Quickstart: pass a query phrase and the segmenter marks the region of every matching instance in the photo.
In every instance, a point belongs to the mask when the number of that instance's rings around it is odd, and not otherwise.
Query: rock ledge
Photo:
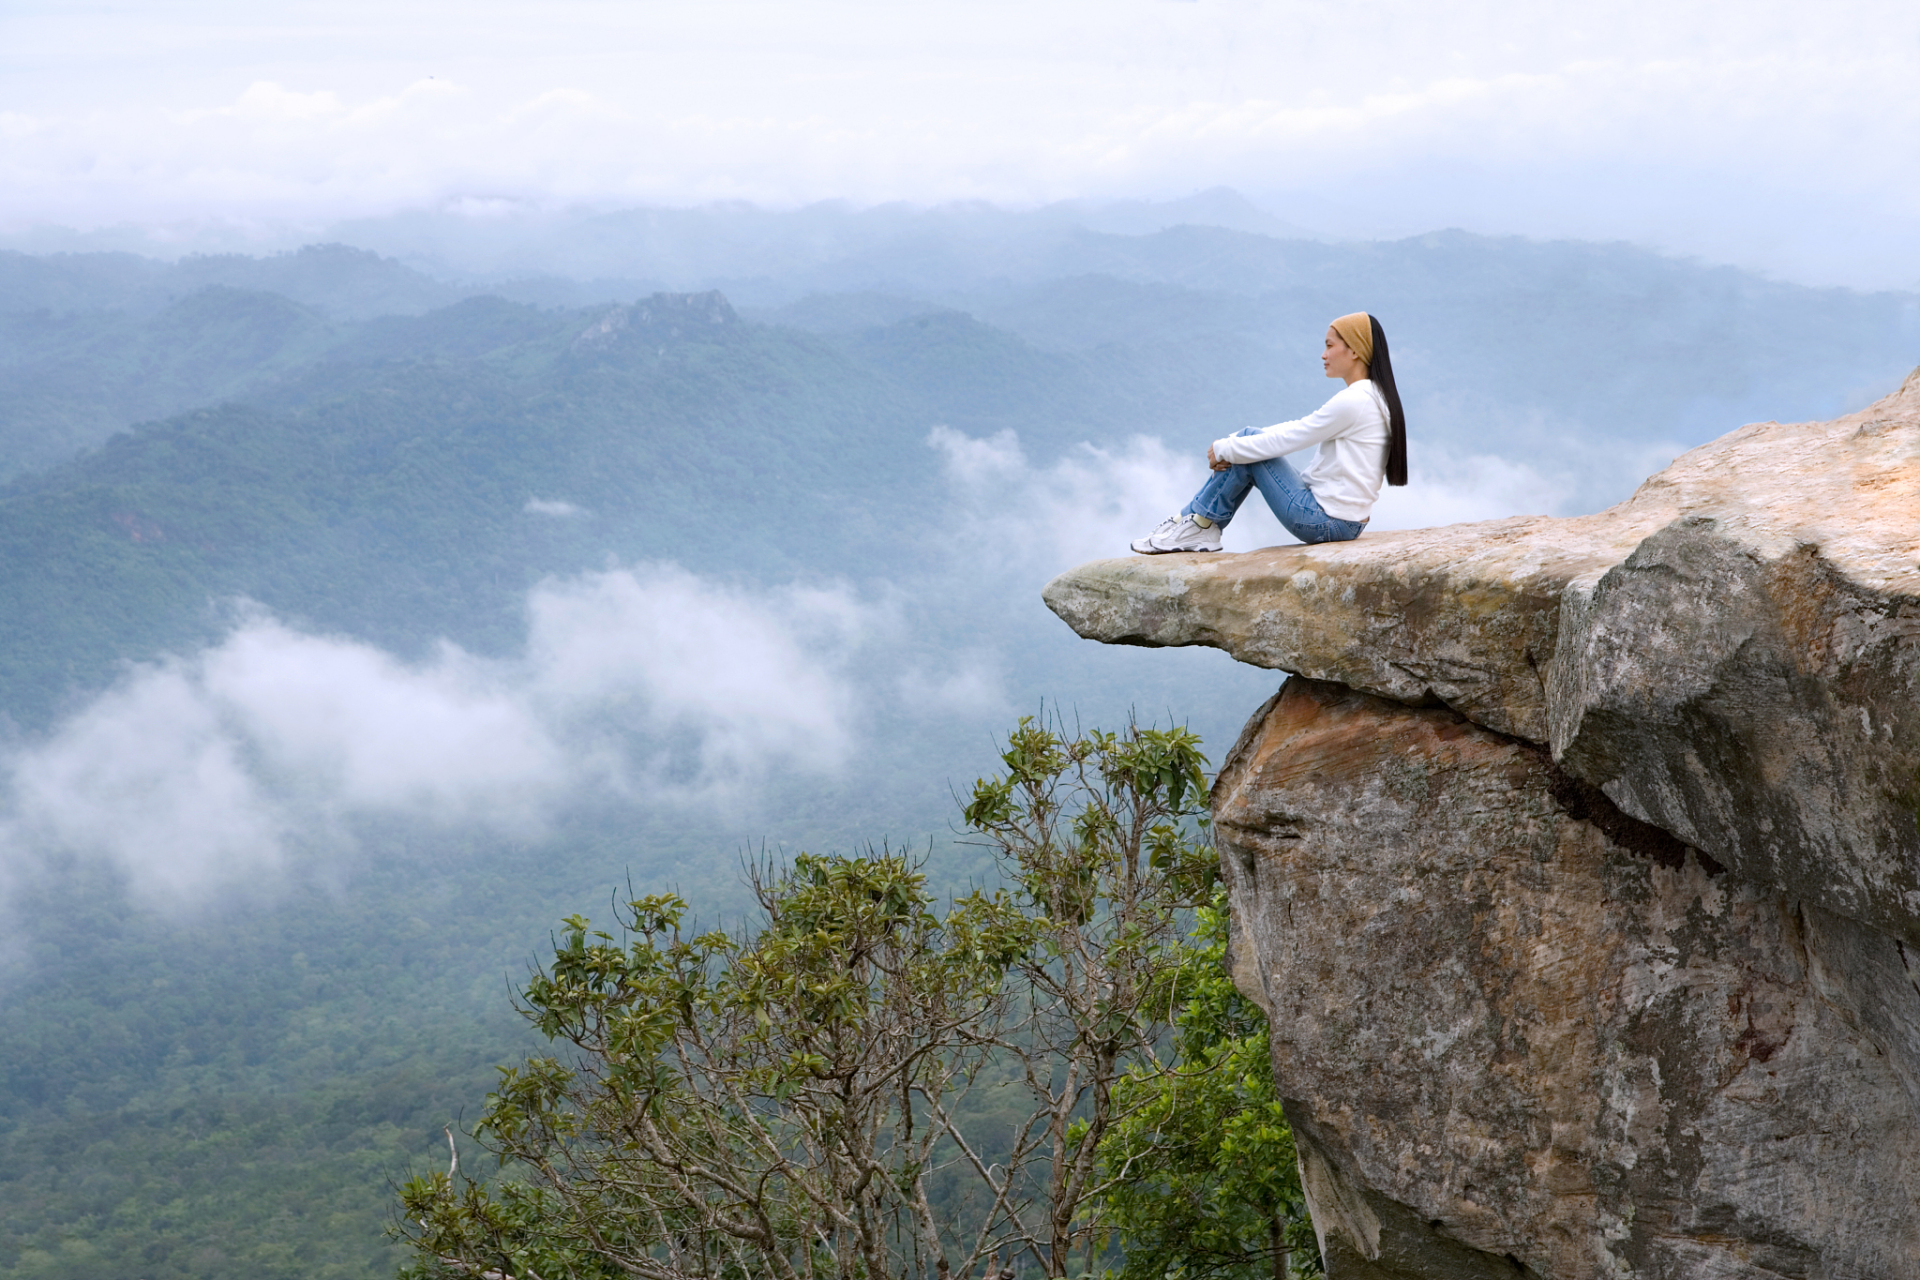
[[[1920,945],[1920,370],[1896,394],[1857,414],[1822,424],[1753,424],[1682,456],[1618,507],[1582,518],[1527,517],[1366,536],[1354,543],[1095,561],[1058,576],[1043,589],[1047,604],[1082,636],[1114,644],[1215,646],[1248,663],[1333,682],[1411,706],[1444,706],[1491,730],[1551,746],[1556,761],[1630,812],[1732,867]]]

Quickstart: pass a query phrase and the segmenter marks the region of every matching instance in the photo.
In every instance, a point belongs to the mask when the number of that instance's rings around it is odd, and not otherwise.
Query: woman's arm
[[[1210,464],[1216,469],[1275,458],[1338,436],[1356,425],[1360,406],[1358,397],[1348,394],[1350,388],[1337,393],[1315,412],[1303,418],[1267,427],[1256,433],[1229,436],[1215,441],[1209,451]]]

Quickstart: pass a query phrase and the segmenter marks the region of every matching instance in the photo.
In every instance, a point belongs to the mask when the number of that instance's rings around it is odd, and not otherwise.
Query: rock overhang
[[[1354,543],[1096,561],[1060,575],[1044,588],[1046,603],[1081,635],[1113,644],[1215,646],[1250,664],[1337,683],[1412,706],[1441,704],[1488,729],[1549,746],[1563,769],[1603,789],[1617,804],[1750,877],[1792,889],[1824,907],[1920,944],[1920,370],[1899,391],[1863,411],[1825,423],[1755,423],[1685,454],[1613,509],[1574,518],[1530,517],[1367,535]]]
[[[1353,543],[1281,547],[1230,555],[1174,555],[1091,562],[1057,577],[1042,592],[1048,605],[1082,636],[1111,643],[1157,646],[1208,645],[1250,664],[1344,684],[1413,705],[1441,703],[1498,732],[1546,741],[1548,707],[1543,675],[1556,647],[1560,599],[1569,585],[1584,576],[1596,580],[1632,547],[1612,528],[1589,529],[1595,518],[1578,521],[1525,517],[1438,529],[1380,533]]]

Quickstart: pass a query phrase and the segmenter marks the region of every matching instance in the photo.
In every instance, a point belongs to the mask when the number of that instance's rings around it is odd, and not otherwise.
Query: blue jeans
[[[1181,514],[1199,514],[1221,526],[1227,526],[1250,491],[1257,486],[1280,523],[1303,543],[1311,544],[1355,540],[1364,530],[1368,521],[1349,521],[1326,514],[1295,468],[1282,457],[1254,463],[1235,465],[1213,473]],[[1255,434],[1258,428],[1246,428],[1237,435]]]

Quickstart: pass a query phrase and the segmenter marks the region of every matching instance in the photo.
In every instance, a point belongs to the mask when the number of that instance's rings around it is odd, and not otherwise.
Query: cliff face
[[[1047,602],[1084,636],[1124,644],[1208,644],[1298,676],[1250,722],[1215,787],[1217,833],[1241,931],[1235,977],[1273,1016],[1275,1062],[1332,1277],[1890,1277],[1920,1274],[1920,501],[1920,373],[1895,397],[1835,423],[1750,426],[1681,458],[1618,508],[1579,520],[1523,519],[1368,537],[1339,546],[1094,562],[1048,584]]]

